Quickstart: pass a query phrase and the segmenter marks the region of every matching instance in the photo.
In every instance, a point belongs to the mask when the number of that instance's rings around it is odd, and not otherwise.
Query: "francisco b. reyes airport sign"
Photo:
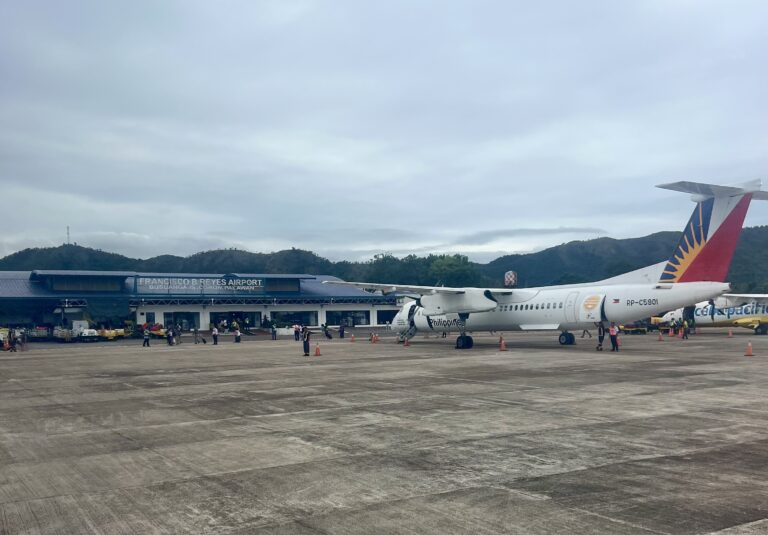
[[[264,291],[264,279],[231,277],[217,278],[193,278],[171,277],[138,277],[136,281],[136,292],[141,293],[147,293],[151,294],[160,293],[206,294],[228,293],[232,292],[243,293],[260,293]]]

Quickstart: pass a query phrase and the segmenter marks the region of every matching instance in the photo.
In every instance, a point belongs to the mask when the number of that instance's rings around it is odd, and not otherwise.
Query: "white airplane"
[[[756,180],[736,186],[723,186],[691,182],[678,182],[661,185],[657,187],[691,194],[696,206],[679,242],[668,260],[624,274],[597,282],[532,288],[455,288],[334,281],[323,282],[390,292],[399,292],[419,296],[414,300],[406,303],[394,318],[392,325],[399,333],[401,340],[412,337],[420,330],[436,332],[459,331],[456,349],[472,348],[473,340],[466,332],[558,330],[560,344],[569,345],[575,343],[575,336],[569,331],[593,328],[596,324],[609,322],[624,323],[634,321],[715,297],[730,290],[730,286],[725,279],[751,199],[768,200],[768,192],[761,191],[761,180]]]
[[[662,323],[669,323],[680,320],[694,318],[696,327],[740,327],[752,329],[757,334],[763,335],[768,334],[768,294],[725,294],[720,297],[701,302],[692,307],[679,308],[669,312],[662,316]]]

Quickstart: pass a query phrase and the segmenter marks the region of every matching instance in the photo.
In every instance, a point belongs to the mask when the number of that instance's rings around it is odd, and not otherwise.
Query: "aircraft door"
[[[565,306],[565,313],[566,321],[571,322],[577,322],[576,313],[576,303],[579,293],[577,292],[572,292],[567,295]]]
[[[605,296],[604,294],[592,294],[584,298],[579,309],[579,322],[600,322],[602,319],[602,313]]]

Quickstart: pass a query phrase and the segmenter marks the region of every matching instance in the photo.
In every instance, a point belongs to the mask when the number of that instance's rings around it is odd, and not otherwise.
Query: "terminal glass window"
[[[398,312],[398,310],[377,310],[377,321],[379,325],[385,324],[389,323],[390,325],[393,321],[395,316]]]
[[[357,325],[370,325],[370,311],[326,311],[326,325],[343,325],[349,327],[353,327]],[[380,323],[382,321],[379,317]]]
[[[184,331],[189,331],[195,327],[199,328],[200,314],[196,312],[173,312],[169,313],[167,312],[163,314],[163,326],[171,326],[180,325],[183,332]]]
[[[294,324],[301,324],[311,326],[315,326],[319,325],[318,318],[318,313],[315,311],[298,311],[294,312],[288,311],[275,311],[270,313],[272,321],[276,323],[277,327],[288,327]]]

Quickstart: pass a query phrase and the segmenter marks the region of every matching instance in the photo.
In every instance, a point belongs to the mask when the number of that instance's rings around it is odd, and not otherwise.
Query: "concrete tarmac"
[[[322,356],[305,358],[294,340],[265,340],[170,347],[159,341],[143,350],[140,341],[83,345],[31,345],[29,352],[0,355],[0,534],[442,534],[749,534],[768,533],[768,339],[739,330],[730,340],[724,330],[711,330],[687,340],[625,335],[620,353],[595,352],[593,340],[577,338],[577,346],[559,347],[555,333],[519,333],[506,336],[509,352],[498,352],[498,337],[479,335],[472,351],[454,351],[452,339],[417,337],[407,349],[384,337],[380,343],[320,340]],[[756,356],[743,356],[749,340]]]

